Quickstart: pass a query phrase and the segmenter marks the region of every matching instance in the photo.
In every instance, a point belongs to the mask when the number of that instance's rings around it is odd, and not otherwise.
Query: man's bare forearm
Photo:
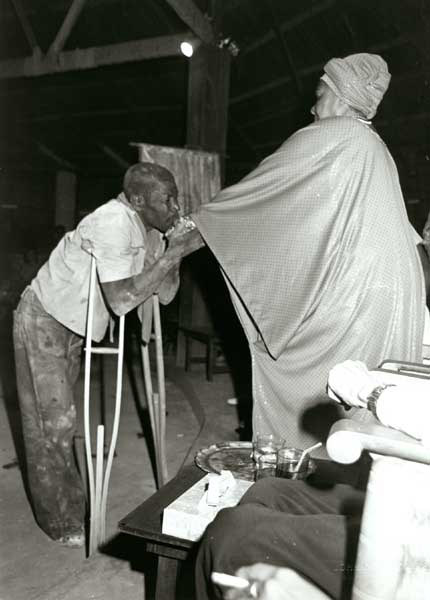
[[[174,262],[167,252],[152,265],[146,267],[142,273],[132,277],[112,282],[103,283],[102,287],[108,302],[112,310],[119,316],[127,313],[150,297],[152,294],[156,293],[163,280],[175,265],[175,260]]]
[[[153,294],[157,292],[159,287],[171,271],[177,268],[183,257],[197,250],[205,244],[197,230],[193,230],[174,238],[170,239],[167,251],[152,265],[145,266],[143,272],[135,276],[117,281],[102,283],[102,287],[108,303],[112,310],[119,316],[125,314],[143,302]]]

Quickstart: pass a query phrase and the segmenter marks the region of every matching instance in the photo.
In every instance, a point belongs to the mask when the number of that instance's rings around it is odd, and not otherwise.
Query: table
[[[158,555],[158,563],[155,594],[156,600],[174,600],[176,583],[180,561],[184,561],[189,555],[196,542],[164,534],[161,529],[163,510],[167,506],[207,474],[195,465],[190,465],[185,467],[170,481],[156,492],[120,521],[118,525],[121,532],[141,537],[146,541],[146,551]]]
[[[158,567],[157,571],[155,595],[156,600],[174,600],[179,566],[181,561],[186,560],[196,546],[196,542],[168,535],[162,533],[162,517],[164,508],[198,481],[205,476],[205,472],[194,465],[187,465],[175,477],[121,520],[118,525],[121,532],[137,536],[146,541],[146,551],[158,555]],[[359,470],[358,463],[354,465],[340,465],[329,460],[315,459],[317,470],[313,477],[323,482],[356,484],[359,476]]]

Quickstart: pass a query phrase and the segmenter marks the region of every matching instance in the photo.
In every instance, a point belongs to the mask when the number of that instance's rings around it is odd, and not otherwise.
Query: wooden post
[[[224,162],[226,146],[227,132],[229,88],[230,74],[230,52],[212,45],[201,44],[196,50],[190,61],[188,88],[187,123],[187,147],[220,153],[221,163]]]
[[[229,52],[214,45],[201,44],[195,52],[190,61],[188,85],[187,130],[187,148],[198,149],[218,153],[220,157],[221,182],[223,182],[228,119],[228,107],[231,57]],[[186,260],[182,272],[182,278],[179,307],[179,324],[190,326],[196,325],[203,326],[212,326],[211,320],[206,306],[196,281],[196,273],[199,269],[199,265],[194,264],[207,260],[207,256],[201,255],[205,251],[200,252]],[[183,365],[185,352],[183,336],[178,335],[177,364]]]
[[[55,225],[64,225],[67,231],[75,228],[76,202],[76,187],[77,179],[74,173],[66,171],[58,171],[56,176],[55,197]]]

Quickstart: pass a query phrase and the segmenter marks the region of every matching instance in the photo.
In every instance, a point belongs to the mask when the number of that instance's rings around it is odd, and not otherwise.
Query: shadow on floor
[[[3,468],[16,468],[20,470],[24,486],[27,496],[29,495],[26,473],[24,441],[16,385],[16,380],[13,347],[12,326],[12,320],[11,316],[4,320],[0,323],[0,380],[6,413],[12,437],[16,458],[6,464],[2,465]]]
[[[157,558],[154,554],[146,552],[145,547],[145,542],[135,537],[120,533],[110,540],[100,551],[102,554],[114,559],[128,562],[131,570],[143,574],[145,579],[145,600],[154,600],[155,596],[157,564]],[[194,564],[196,551],[192,551],[186,561],[180,561],[179,572],[176,591],[176,600],[195,600],[194,585]]]

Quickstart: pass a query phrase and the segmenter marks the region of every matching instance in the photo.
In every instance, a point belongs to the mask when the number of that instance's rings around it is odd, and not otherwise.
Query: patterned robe
[[[253,434],[272,432],[284,437],[289,445],[300,447],[325,439],[331,423],[341,416],[325,394],[327,375],[332,366],[346,359],[360,359],[373,369],[385,358],[421,361],[424,314],[424,283],[418,255],[411,233],[394,161],[384,143],[368,123],[348,117],[322,119],[298,131],[239,183],[222,191],[213,202],[202,206],[193,216],[202,235],[218,260],[229,287],[233,302],[249,342],[253,369]]]

